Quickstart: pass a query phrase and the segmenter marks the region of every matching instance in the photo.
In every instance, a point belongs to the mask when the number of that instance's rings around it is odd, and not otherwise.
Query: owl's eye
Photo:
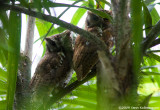
[[[58,47],[57,46],[56,41],[52,40],[49,38],[45,38],[46,42],[46,45],[49,52],[53,52],[58,51]]]
[[[105,18],[102,19],[105,21],[109,21],[109,19]]]
[[[88,20],[86,21],[88,28],[90,26],[90,22]]]
[[[54,41],[49,38],[45,38],[47,45],[51,45],[55,46],[56,45],[55,42],[56,41]]]
[[[93,20],[98,21],[99,19],[100,18],[96,15],[94,15],[93,18]]]

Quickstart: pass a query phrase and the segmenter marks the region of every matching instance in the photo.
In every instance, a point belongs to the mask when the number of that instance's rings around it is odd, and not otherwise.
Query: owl
[[[46,50],[45,54],[38,64],[33,77],[30,84],[31,89],[33,93],[32,98],[33,103],[37,105],[39,105],[43,103],[44,100],[45,102],[48,96],[49,98],[49,96],[53,90],[56,91],[60,89],[58,88],[62,88],[65,87],[68,82],[70,81],[72,73],[71,72],[72,62],[73,52],[70,35],[70,31],[66,31],[63,33],[59,34],[46,38],[45,37],[46,45]]]
[[[77,75],[77,79],[79,80],[83,80],[87,75],[93,67],[98,61],[99,60],[98,57],[97,52],[98,46],[93,43],[92,41],[88,41],[87,39],[80,35],[78,35],[75,41],[74,51],[73,60],[73,67]],[[109,49],[111,48],[113,44],[112,39],[112,31],[111,24],[108,19],[104,18],[101,17],[95,14],[90,11],[88,11],[85,23],[85,30],[89,31],[90,32],[104,41],[108,48]],[[104,12],[110,14],[110,12],[105,10],[99,10]]]

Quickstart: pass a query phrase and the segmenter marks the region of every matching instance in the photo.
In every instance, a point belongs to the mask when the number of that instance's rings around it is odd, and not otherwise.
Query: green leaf
[[[1,68],[0,69],[0,80],[7,81],[7,72],[5,71]]]
[[[152,5],[148,5],[147,7],[149,11],[150,12],[151,12],[153,8],[154,8],[156,4],[150,4]]]
[[[158,72],[142,72],[143,75],[160,75],[160,73]]]
[[[49,35],[49,36],[63,32],[65,29],[66,31],[66,29],[62,27],[59,27],[55,29],[52,29]]]
[[[40,36],[42,36],[47,33],[47,32],[52,24],[49,22],[43,20],[37,19],[36,18],[36,22],[35,22]]]
[[[159,71],[158,67],[159,69],[159,63],[157,61],[159,58],[159,56],[155,54],[151,53],[147,54],[149,57],[145,59],[148,61],[148,65],[153,65],[158,66],[157,68],[151,68],[151,71],[154,72],[159,72]],[[160,87],[160,76],[157,75],[151,79],[155,80],[159,87]],[[149,72],[149,71],[148,70],[148,72]]]
[[[105,7],[105,3],[104,2],[100,2],[100,5],[103,10]]]
[[[87,8],[83,7],[86,9],[91,11],[99,16],[103,18],[107,18],[110,22],[113,22],[113,18],[111,17],[112,16],[104,12],[94,9]]]
[[[142,108],[143,106],[148,107],[149,102],[152,96],[152,93],[146,97],[141,104]]]
[[[0,110],[6,110],[7,104],[6,100],[2,100],[1,102],[0,100]]]
[[[160,52],[160,50],[151,50],[147,51],[147,53],[158,52]]]
[[[40,12],[41,12],[42,6],[41,0],[33,0],[33,7],[35,8]],[[31,5],[30,4],[30,6],[31,6]]]
[[[57,18],[59,18],[67,11],[69,11],[67,10],[71,8],[69,7],[65,9]],[[77,0],[71,5],[74,5],[84,0]]]
[[[3,28],[4,29],[8,29],[8,19],[6,11],[0,10],[0,21],[2,22]]]
[[[77,107],[70,107],[66,106],[65,108],[60,108],[57,110],[89,110],[87,108]]]
[[[149,11],[147,7],[143,1],[143,10],[144,20],[145,28],[146,36],[151,29],[152,25],[152,19]]]
[[[59,27],[55,29],[53,28],[48,35],[49,36],[63,32],[63,31],[67,29],[60,27]],[[45,39],[44,38],[46,34],[43,35],[34,42],[34,43],[41,39]]]
[[[104,3],[110,7],[111,7],[111,5],[108,1],[104,0],[98,0]]]
[[[146,69],[158,68],[159,66],[160,65],[156,65],[152,66],[144,66],[140,68],[141,70]]]
[[[7,89],[7,83],[1,80],[0,81],[0,91],[5,91],[6,93]]]
[[[48,0],[43,0],[44,2],[43,1],[43,6],[47,11],[51,16],[51,13],[49,7]]]
[[[0,91],[0,97],[7,97],[5,96],[7,92],[6,90],[4,91]]]
[[[46,50],[46,44],[47,43],[43,42],[42,41],[43,49],[42,58],[45,54]]]
[[[143,80],[144,82],[142,82],[144,84],[144,83],[155,83],[155,80],[153,79],[153,77],[150,76],[147,76],[145,75],[145,76],[143,76]],[[146,77],[145,76],[146,76]]]
[[[5,54],[3,53],[5,52],[0,49],[0,56],[1,54],[0,63],[1,63],[4,68],[6,64],[7,63]]]
[[[148,5],[154,2],[156,0],[145,0],[144,2]]]
[[[8,57],[7,59],[8,56],[8,44],[7,43],[5,30],[0,28],[0,52],[1,58],[0,56],[0,61],[3,67],[5,67],[5,66],[7,62]]]
[[[9,52],[8,55],[8,66],[7,71],[8,75],[7,79],[8,83],[7,92],[7,110],[12,110],[13,106],[14,99],[14,95],[16,87],[17,73],[18,69],[18,65],[20,53],[20,46],[21,30],[21,14],[11,11],[10,10],[9,21],[9,40],[8,45],[12,47],[13,49],[13,51]]]
[[[151,12],[152,20],[152,25],[158,24],[157,23],[160,19],[159,15],[156,9],[154,7]]]
[[[160,96],[153,96],[151,97],[151,101],[157,102],[155,101],[159,102],[160,100]],[[158,91],[157,90],[157,92],[158,92]]]
[[[155,102],[153,102],[149,103],[149,107],[154,107],[155,109],[156,110],[156,109],[159,110],[160,106],[159,101]]]
[[[89,8],[94,8],[94,0],[88,0],[88,4]]]
[[[23,7],[29,8],[28,0],[16,0],[20,2],[21,6],[25,6]]]
[[[77,25],[80,20],[84,14],[85,14],[86,10],[80,8],[78,9],[77,10],[73,16],[71,22],[72,24]],[[82,4],[82,6],[86,5],[87,4]]]
[[[84,91],[88,92],[95,93],[97,92],[96,88],[96,84],[91,84],[93,85],[89,84],[89,86],[86,86],[82,85],[75,90],[80,91]],[[95,80],[96,79],[92,80],[95,81]],[[93,87],[92,88],[92,86],[93,86]]]
[[[80,98],[87,101],[96,102],[96,93],[87,92],[91,90],[89,90],[87,91],[79,91],[73,92],[73,95],[78,97],[79,98]]]
[[[159,63],[160,61],[160,56],[159,56],[155,54],[152,53],[148,54],[149,57],[154,59],[158,61]]]
[[[71,103],[71,100],[65,99],[63,99],[63,102],[67,104],[78,105],[85,106],[83,107],[92,108],[90,109],[95,108],[96,108],[96,104],[89,101],[77,99],[74,99],[74,102],[73,99]]]

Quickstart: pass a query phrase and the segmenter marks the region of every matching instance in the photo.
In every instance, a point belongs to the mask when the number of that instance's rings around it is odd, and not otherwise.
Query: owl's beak
[[[45,38],[46,44],[47,45],[50,47],[55,46],[56,46],[56,43],[50,38]]]
[[[50,52],[56,51],[54,50],[58,48],[57,47],[55,41],[54,41],[50,38],[45,38],[47,50]]]
[[[52,40],[49,38],[45,38],[46,43],[47,42],[50,42]]]

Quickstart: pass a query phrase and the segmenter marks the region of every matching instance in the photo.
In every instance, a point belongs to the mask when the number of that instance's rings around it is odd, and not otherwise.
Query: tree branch
[[[128,4],[129,4],[129,0],[111,0],[112,6],[112,10],[114,21],[113,29],[116,45],[116,54],[118,55],[120,52],[121,45],[123,45],[123,41],[127,39],[126,38],[128,39],[130,31],[130,27],[128,26],[130,26],[128,14],[129,12],[129,8],[130,8]]]
[[[119,83],[116,76],[117,74],[115,72],[114,68],[111,63],[110,59],[108,59],[104,51],[97,51],[100,62],[96,65],[97,67],[97,74],[98,72],[97,77],[97,107],[98,109],[96,110],[104,110],[105,107],[105,110],[111,110],[111,109],[115,110],[118,109],[114,107],[115,105],[116,104],[111,102],[116,99],[117,101],[118,99],[116,98],[120,96],[119,94],[121,93]],[[106,92],[107,90],[107,94]]]
[[[70,30],[81,35],[87,39],[94,42],[99,48],[99,49],[106,50],[107,48],[107,47],[104,42],[103,42],[97,37],[91,33],[86,31],[85,30],[78,27],[74,25],[58,19],[58,18],[48,15],[42,14],[42,13],[31,10],[29,10],[25,8],[15,6],[6,4],[1,4],[0,7],[0,9],[7,10],[12,10],[17,12],[24,13],[31,16],[47,21],[55,24],[60,25],[60,26]]]
[[[78,81],[78,80],[67,86],[67,87],[55,94],[52,95],[54,96],[50,98],[50,100],[46,103],[47,107],[46,105],[47,108],[44,108],[47,110],[52,104],[56,102],[67,94],[69,93],[81,85],[89,80],[95,76],[96,76],[96,70],[95,69],[93,70],[88,74],[86,78],[85,77],[82,81]],[[40,109],[44,107],[40,107],[39,110],[42,110]]]
[[[33,46],[34,34],[35,20],[35,18],[31,16],[28,16],[27,22],[28,20],[27,24],[27,28],[26,39],[25,46],[24,55],[29,57],[31,61],[32,59],[32,50]]]
[[[29,91],[28,93],[29,87],[28,89],[29,85],[31,72],[31,63],[32,65],[30,58],[22,53],[21,52],[20,60],[18,66],[18,73],[16,87],[15,97],[15,101],[14,105],[16,110],[20,110],[20,109],[22,110],[26,109],[26,105],[28,105],[28,98],[30,95]]]
[[[160,28],[160,19],[157,24],[151,29],[146,38],[142,43],[143,49],[143,53],[151,46],[156,37],[160,35],[160,30],[159,32]]]
[[[118,0],[111,0],[112,10],[114,20],[115,19],[118,11]]]
[[[125,39],[129,39],[127,38],[131,36],[129,36],[130,29],[129,25],[130,25],[129,21],[128,12],[128,7],[127,3],[128,5],[128,0],[120,0],[119,3],[118,8],[119,6],[119,8],[116,13],[117,14],[115,20],[115,25],[116,29],[115,27],[116,35],[117,35],[115,39],[116,39],[116,44],[117,48],[116,46],[117,50],[117,54],[119,54],[121,46],[123,45]]]
[[[159,38],[155,40],[154,40],[149,47],[150,48],[159,44],[160,44],[160,38]]]

